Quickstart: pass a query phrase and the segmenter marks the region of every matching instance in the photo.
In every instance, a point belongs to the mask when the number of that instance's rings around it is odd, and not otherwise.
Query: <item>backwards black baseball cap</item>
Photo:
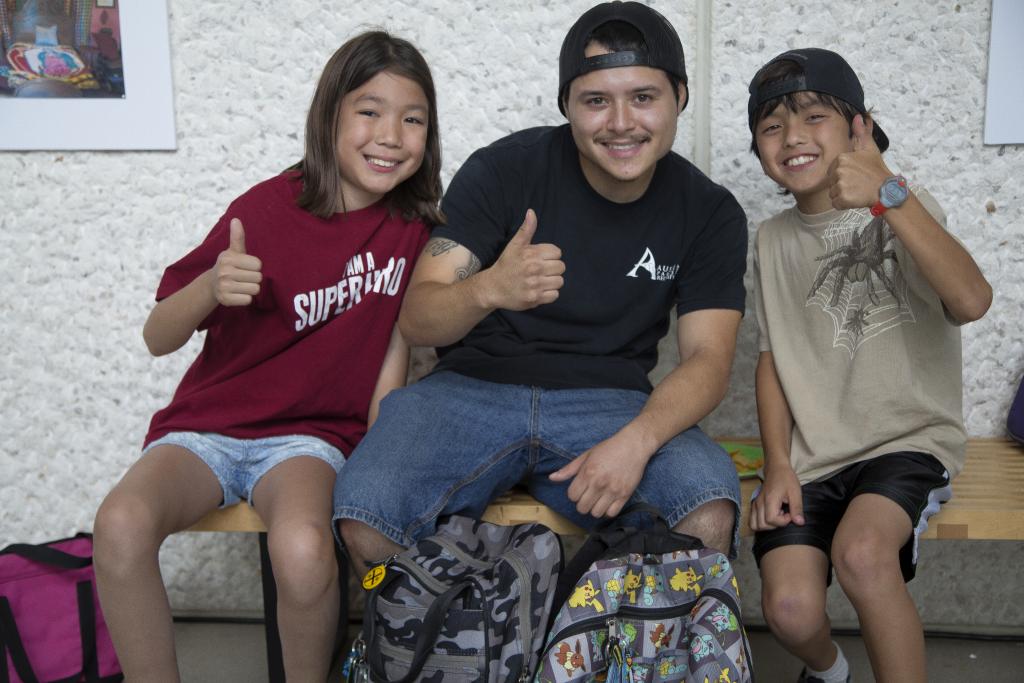
[[[770,100],[795,92],[810,91],[824,93],[842,100],[864,115],[868,114],[864,101],[864,92],[858,77],[848,63],[839,55],[829,50],[818,48],[803,48],[787,51],[777,56],[760,68],[749,84],[748,123],[752,133],[755,125],[754,116],[759,107]],[[763,71],[780,61],[792,61],[800,66],[803,73],[767,83],[761,83]],[[889,140],[878,124],[873,122],[873,137],[880,150],[884,152],[889,147]]]
[[[563,96],[573,79],[595,70],[629,66],[645,66],[663,70],[679,78],[683,84],[687,83],[684,53],[678,34],[666,18],[655,10],[638,2],[624,2],[617,0],[598,5],[585,12],[570,29],[562,45],[559,58],[559,80],[558,103],[559,109],[564,115]],[[646,50],[623,51],[586,58],[584,52],[589,37],[596,28],[610,21],[621,21],[632,25],[642,35]]]

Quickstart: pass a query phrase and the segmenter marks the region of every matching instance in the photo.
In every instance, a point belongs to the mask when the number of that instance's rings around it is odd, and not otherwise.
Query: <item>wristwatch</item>
[[[882,184],[879,191],[880,200],[870,208],[870,213],[874,216],[879,216],[889,209],[901,206],[907,199],[909,192],[908,186],[906,178],[901,175],[888,177]]]

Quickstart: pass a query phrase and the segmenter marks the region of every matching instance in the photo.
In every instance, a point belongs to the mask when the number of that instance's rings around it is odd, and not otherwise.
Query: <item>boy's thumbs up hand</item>
[[[225,306],[243,306],[251,303],[260,290],[262,262],[257,257],[247,254],[246,249],[244,226],[238,218],[232,218],[230,224],[229,244],[227,249],[219,254],[213,269],[213,294],[218,303]]]
[[[854,146],[854,152],[865,151],[872,151],[881,154],[873,138],[873,122],[869,117],[865,120],[863,115],[858,114],[852,122],[851,127]]]
[[[851,141],[852,151],[839,154],[830,166],[828,178],[829,192],[833,207],[837,209],[864,208],[873,206],[879,199],[879,191],[884,180],[894,174],[888,169],[872,136],[873,122],[859,113],[851,122]]]
[[[521,311],[533,308],[539,305],[555,301],[564,282],[562,275],[566,268],[561,259],[561,249],[550,243],[531,244],[537,228],[537,218],[533,210],[529,209],[520,227],[510,240],[493,266],[480,274],[484,276],[488,292],[487,298],[492,308]]]

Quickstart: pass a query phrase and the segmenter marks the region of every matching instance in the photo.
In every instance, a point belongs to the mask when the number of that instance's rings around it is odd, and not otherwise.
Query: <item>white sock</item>
[[[833,640],[833,644],[836,648],[837,653],[835,662],[825,671],[816,671],[808,667],[807,672],[808,676],[819,678],[826,683],[845,683],[849,674],[849,667],[847,662],[840,647]]]

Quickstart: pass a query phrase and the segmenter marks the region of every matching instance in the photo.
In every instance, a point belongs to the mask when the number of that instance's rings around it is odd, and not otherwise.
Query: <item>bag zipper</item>
[[[737,617],[737,621],[741,621],[742,614],[741,613],[740,608],[734,597],[725,590],[716,588],[707,588],[702,591],[702,596],[710,594],[716,597],[726,605]]]
[[[601,624],[617,623],[617,619],[635,618],[639,620],[646,620],[687,615],[701,599],[697,598],[691,601],[673,606],[653,609],[646,609],[629,606],[621,607],[612,615],[597,616],[591,617],[556,632],[548,641],[549,645],[562,640],[582,634]],[[710,595],[719,599],[740,619],[741,613],[735,599],[724,590],[715,588],[707,588],[702,591],[702,597]]]
[[[529,600],[519,599],[519,619],[521,635],[520,643],[523,656],[523,665],[518,680],[529,680],[530,660],[532,656],[532,644],[533,634],[531,618],[532,610],[532,604],[526,604]],[[511,566],[519,581],[521,598],[525,595],[532,596],[532,573],[524,560],[514,550],[497,558],[497,562],[504,562]],[[470,555],[448,539],[441,537],[434,540],[456,558],[471,566],[481,569],[491,569],[495,563],[484,561]],[[524,592],[524,587],[529,593]]]
[[[436,595],[442,594],[450,587],[432,575],[415,562],[407,561],[403,558],[396,558],[391,564],[399,567],[405,571]]]
[[[507,557],[508,562],[518,576],[520,585],[519,616],[519,621],[521,633],[521,646],[523,657],[523,663],[520,675],[520,681],[529,679],[530,666],[532,657],[532,641],[533,637],[532,620],[532,574],[524,561],[516,553]]]
[[[610,620],[614,621],[618,618],[624,618],[635,617],[641,619],[655,619],[659,618],[681,616],[691,611],[697,600],[674,606],[646,610],[635,608],[619,608],[613,615],[594,616],[566,627],[562,630],[556,632],[548,641],[549,645],[564,639],[579,635],[586,632],[599,625],[606,625]]]
[[[433,664],[436,666],[438,661],[448,661],[463,666],[468,669],[476,670],[478,658],[486,659],[486,654],[482,653],[481,657],[474,655],[463,655],[432,652],[428,657],[427,661],[434,660]],[[393,645],[385,639],[380,643],[379,648],[382,654],[391,657],[394,661],[398,662],[407,667],[412,659],[408,650]]]

